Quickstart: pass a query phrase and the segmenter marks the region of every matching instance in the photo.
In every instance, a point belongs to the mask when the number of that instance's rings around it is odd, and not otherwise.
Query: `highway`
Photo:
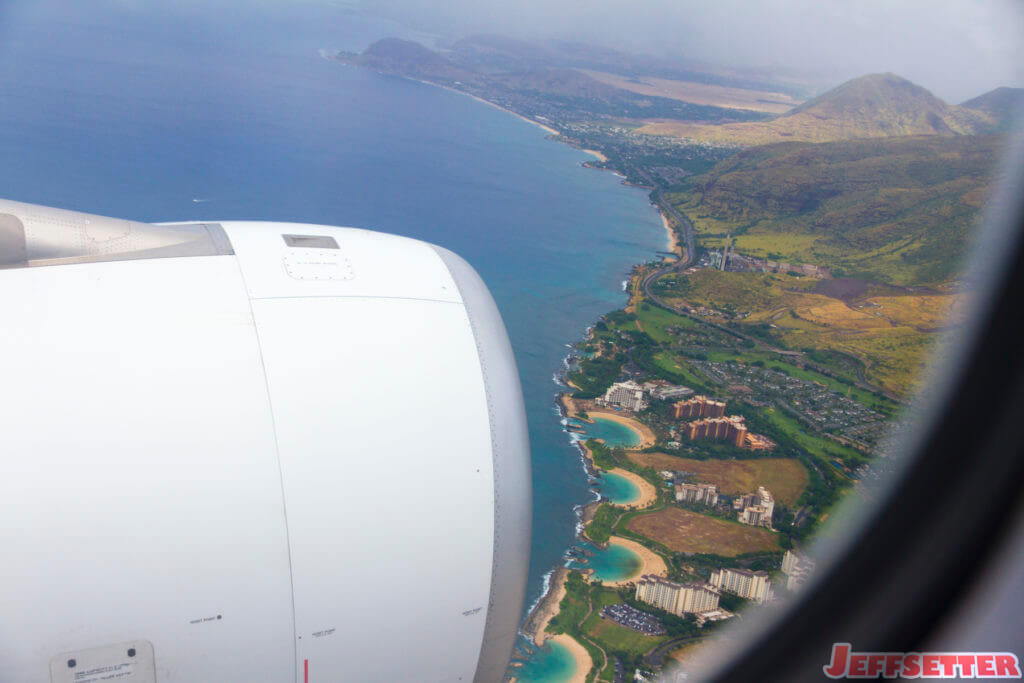
[[[687,309],[671,305],[652,291],[652,284],[666,274],[683,270],[693,264],[696,259],[694,228],[688,218],[680,212],[665,199],[660,189],[653,189],[652,200],[660,210],[676,221],[682,233],[683,253],[681,258],[654,269],[643,276],[640,286],[644,296],[650,301],[664,308],[730,335],[753,343],[757,348],[784,356],[799,357],[805,367],[830,377],[836,376],[832,371],[809,360],[803,351],[785,349],[769,344],[758,338],[735,329],[694,315]],[[859,388],[882,394],[895,401],[901,401],[900,397],[865,381],[859,367],[854,385]]]

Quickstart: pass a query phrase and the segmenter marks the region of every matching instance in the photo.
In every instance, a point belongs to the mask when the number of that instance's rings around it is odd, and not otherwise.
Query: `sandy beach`
[[[679,241],[679,234],[674,230],[665,213],[659,211],[662,222],[669,236],[669,249],[667,249],[681,259],[682,256],[682,247]]]
[[[535,120],[529,118],[495,103],[463,91],[453,88],[426,81],[419,81],[421,82],[443,88],[469,97],[477,101],[491,106],[517,117],[524,121],[539,127],[552,135],[559,136],[559,131],[549,126]]]
[[[580,149],[584,152],[592,155],[596,157],[599,161],[603,162],[607,162],[608,160],[607,156],[600,152],[596,150],[588,149]]]
[[[524,121],[539,127],[546,131],[552,135],[556,136],[560,135],[559,131],[538,121],[529,118],[495,103],[456,88],[429,81],[416,78],[409,76],[401,76],[405,79],[440,88],[469,97],[481,103],[488,105],[517,117]],[[373,69],[372,70],[381,73],[387,73]],[[593,152],[599,155],[600,153]]]
[[[553,573],[549,590],[543,597],[536,607],[528,622],[526,630],[533,633],[533,641],[538,646],[542,646],[548,637],[553,637],[544,632],[553,617],[558,614],[560,604],[566,593],[565,583],[568,576],[568,569],[561,565]]]
[[[636,542],[622,537],[612,536],[609,540],[609,545],[617,545],[622,546],[634,552],[640,557],[641,567],[635,575],[619,581],[606,581],[602,583],[607,586],[618,586],[634,582],[640,576],[647,574],[653,574],[663,576],[667,576],[667,567],[663,559],[657,554]]]
[[[570,683],[584,683],[588,674],[593,666],[593,663],[589,654],[583,646],[573,638],[565,634],[561,634],[551,637],[552,640],[559,643],[567,648],[572,654],[576,662],[576,671],[570,679]]]
[[[626,450],[640,450],[654,445],[656,441],[656,436],[652,430],[647,426],[635,419],[616,412],[590,409],[586,411],[589,418],[593,418],[598,417],[619,423],[629,428],[640,435],[642,440],[640,444],[631,447]]]
[[[611,503],[621,507],[634,507],[643,508],[648,507],[657,501],[657,490],[651,483],[634,473],[624,469],[618,468],[614,468],[608,472],[617,475],[629,480],[637,486],[640,492],[639,498],[629,503],[620,504]]]

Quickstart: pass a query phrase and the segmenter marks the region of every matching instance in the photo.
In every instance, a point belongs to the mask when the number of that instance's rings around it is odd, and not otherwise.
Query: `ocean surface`
[[[649,259],[666,246],[666,233],[645,192],[624,186],[614,174],[581,168],[588,155],[547,139],[544,131],[500,110],[433,86],[348,67],[321,57],[320,50],[358,50],[388,34],[430,41],[402,26],[337,7],[297,3],[286,10],[269,2],[247,11],[192,7],[156,8],[147,3],[30,1],[0,4],[0,197],[146,221],[260,219],[357,226],[429,240],[456,251],[477,268],[496,298],[512,338],[526,398],[534,469],[534,532],[527,602],[540,597],[545,577],[575,538],[575,506],[593,499],[577,453],[561,425],[552,400],[567,349],[599,315],[626,303],[621,284],[632,264]]]

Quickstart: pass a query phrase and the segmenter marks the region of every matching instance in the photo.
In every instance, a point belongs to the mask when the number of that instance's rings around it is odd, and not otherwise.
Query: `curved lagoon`
[[[571,422],[572,426],[577,426],[585,430],[584,439],[602,439],[608,446],[613,447],[621,446],[627,448],[638,446],[642,441],[642,436],[632,429],[618,422],[596,416],[592,416],[593,423],[578,421]]]
[[[523,667],[513,671],[518,681],[542,683],[563,683],[571,680],[576,671],[576,661],[569,649],[563,645],[549,639],[533,656]]]
[[[592,553],[587,562],[571,562],[569,566],[575,569],[593,569],[592,577],[605,582],[621,581],[629,579],[638,574],[642,566],[641,558],[635,552],[621,545],[611,544],[605,549],[601,549],[589,543],[584,543],[580,546]]]
[[[613,503],[620,505],[627,505],[636,502],[640,497],[641,493],[639,488],[635,483],[620,475],[612,473],[603,473],[600,478],[600,493],[607,498]]]

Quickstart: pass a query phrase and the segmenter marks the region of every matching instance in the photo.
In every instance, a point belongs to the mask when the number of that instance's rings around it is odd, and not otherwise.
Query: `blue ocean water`
[[[639,487],[628,479],[617,474],[611,473],[603,473],[600,478],[600,492],[613,503],[620,504],[628,504],[638,499],[640,494]]]
[[[588,155],[547,139],[542,130],[499,110],[442,89],[344,66],[321,57],[320,48],[358,50],[386,34],[430,40],[404,27],[335,6],[312,3],[192,4],[171,7],[108,0],[77,4],[54,0],[15,0],[0,5],[0,197],[146,221],[264,219],[358,226],[430,240],[458,252],[478,269],[497,299],[514,345],[527,403],[534,468],[534,537],[527,601],[540,596],[543,575],[557,564],[574,537],[574,505],[591,500],[578,455],[561,428],[552,401],[566,348],[601,314],[625,303],[620,284],[632,264],[649,258],[667,242],[660,220],[643,191],[623,186],[613,174],[581,168]]]
[[[583,543],[579,546],[594,554],[584,562],[572,561],[568,566],[578,569],[592,569],[594,577],[603,581],[620,581],[634,576],[642,566],[641,558],[633,551],[621,545],[609,544],[607,548],[603,549],[588,543]]]

